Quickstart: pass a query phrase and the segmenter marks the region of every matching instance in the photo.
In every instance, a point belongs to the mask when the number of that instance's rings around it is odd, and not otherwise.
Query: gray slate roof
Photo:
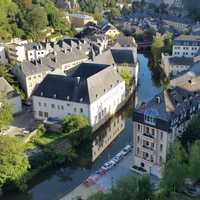
[[[83,63],[74,70],[71,74],[67,76],[55,75],[50,74],[46,76],[46,77],[39,86],[34,93],[33,96],[42,96],[48,98],[56,98],[56,99],[83,103],[88,104],[92,103],[111,89],[123,81],[122,79],[115,69],[111,66],[99,64],[87,63]]]
[[[72,52],[66,52],[66,53],[63,51],[56,52],[56,54],[52,53],[47,56],[48,57],[40,58],[40,60],[41,62],[36,61],[30,62],[32,61],[25,61],[21,63],[21,68],[23,72],[25,75],[26,76],[37,74],[43,72],[53,71],[56,69],[61,68],[61,65],[69,63],[83,59],[87,59],[87,57],[83,51],[74,49]],[[56,57],[56,61],[55,59]]]

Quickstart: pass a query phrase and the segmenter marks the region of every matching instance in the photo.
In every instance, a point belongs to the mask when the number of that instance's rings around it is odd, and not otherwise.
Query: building
[[[195,62],[195,59],[190,57],[182,57],[170,56],[166,56],[162,54],[161,65],[167,77],[169,77],[169,78],[177,76],[182,73],[190,69]]]
[[[23,61],[23,62],[16,65],[13,69],[13,73],[17,78],[22,88],[23,88],[27,95],[27,97],[30,97],[35,88],[37,87],[40,82],[44,79],[47,74],[52,73],[59,73],[57,74],[63,73],[77,65],[87,60],[88,60],[88,56],[86,55],[84,51],[76,49],[71,50],[73,49],[67,50],[66,49],[61,51],[51,53],[47,56],[43,58],[41,58],[37,60],[27,61]]]
[[[117,38],[120,34],[119,30],[114,26],[112,24],[108,23],[104,24],[101,28],[102,33],[108,37],[110,39]]]
[[[18,44],[16,43],[12,43],[14,44],[10,44],[8,47],[8,56],[10,60],[15,60],[19,62],[21,62],[25,60],[26,60],[25,46],[23,45]]]
[[[22,111],[22,107],[21,98],[20,96],[12,87],[3,77],[0,77],[0,94],[6,97],[11,105],[13,110],[13,114],[16,114],[21,112]]]
[[[189,31],[191,27],[192,22],[187,18],[183,18],[176,16],[166,16],[165,18],[164,16],[162,20],[164,24],[172,28],[176,31],[181,32],[181,33]]]
[[[185,82],[181,85],[174,87],[162,92],[147,103],[142,104],[140,107],[135,110],[133,115],[134,137],[134,168],[144,171],[156,176],[161,177],[161,173],[162,165],[166,160],[166,158],[170,144],[173,143],[176,138],[182,134],[192,116],[198,113],[200,109],[200,94],[199,89],[200,79],[194,79],[189,81]]]
[[[193,57],[197,55],[198,55],[198,53],[200,45],[200,36],[188,35],[182,35],[174,39],[173,46],[173,51],[172,55],[174,56],[181,57]]]
[[[46,76],[46,77],[38,87],[33,94],[33,105],[34,115],[36,119],[40,120],[44,120],[50,117],[53,118],[63,119],[66,115],[81,115],[85,116],[88,120],[91,126],[95,126],[102,123],[105,118],[113,115],[116,111],[118,107],[123,101],[125,98],[125,81],[122,79],[113,66],[91,63],[82,63],[82,64],[66,76],[60,75],[54,75],[50,74]]]
[[[95,24],[97,23],[92,16],[82,14],[78,13],[75,13],[71,14],[66,14],[67,18],[68,16],[70,20],[70,22],[74,27],[78,28],[83,27],[89,23],[93,23]]]
[[[5,51],[5,47],[0,45],[0,63],[5,64],[8,62],[6,56]]]
[[[125,65],[126,67],[127,65],[130,72],[130,74],[133,76],[135,85],[136,87],[138,83],[138,81],[139,65],[137,57],[137,48],[135,47],[117,47],[119,43],[116,46],[102,53],[102,54],[95,57],[94,56],[93,62],[98,63],[106,64],[116,66],[118,71],[119,72],[124,69]]]
[[[59,8],[66,9],[74,9],[79,8],[79,4],[78,4],[77,0],[56,0],[56,4]]]

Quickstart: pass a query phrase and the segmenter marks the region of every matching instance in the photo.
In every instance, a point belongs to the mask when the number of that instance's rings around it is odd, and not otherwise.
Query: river
[[[117,153],[127,144],[132,144],[133,138],[132,115],[133,103],[131,100],[128,105],[124,109],[118,113],[102,127],[96,132],[96,136],[91,147],[92,155],[91,159],[95,160],[92,165],[91,169],[77,168],[73,169],[69,168],[65,168],[61,170],[48,170],[35,178],[30,187],[27,193],[11,193],[7,194],[2,197],[3,200],[55,200],[59,199],[69,192],[73,190],[77,186],[90,174],[98,169],[104,163],[110,158]],[[147,101],[162,90],[162,87],[157,86],[152,79],[152,74],[148,65],[148,58],[143,54],[139,54],[138,58],[139,58],[140,67],[139,76],[139,84],[137,92],[138,102],[139,103]]]

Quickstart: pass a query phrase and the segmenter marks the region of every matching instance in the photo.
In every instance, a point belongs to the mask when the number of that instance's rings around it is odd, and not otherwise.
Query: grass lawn
[[[32,140],[31,140],[25,144],[25,148],[28,150],[31,150],[36,148],[40,146],[40,147],[43,146],[47,146],[47,145],[60,143],[65,137],[67,135],[65,135],[61,133],[50,132],[46,132],[45,134],[35,138]]]

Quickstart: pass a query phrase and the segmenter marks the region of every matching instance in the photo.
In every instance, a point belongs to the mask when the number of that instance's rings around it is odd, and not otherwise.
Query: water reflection
[[[124,129],[125,127],[125,119],[122,112],[121,112],[117,114],[111,119],[107,123],[94,133],[95,135],[92,144],[92,161],[93,163],[116,138]]]

